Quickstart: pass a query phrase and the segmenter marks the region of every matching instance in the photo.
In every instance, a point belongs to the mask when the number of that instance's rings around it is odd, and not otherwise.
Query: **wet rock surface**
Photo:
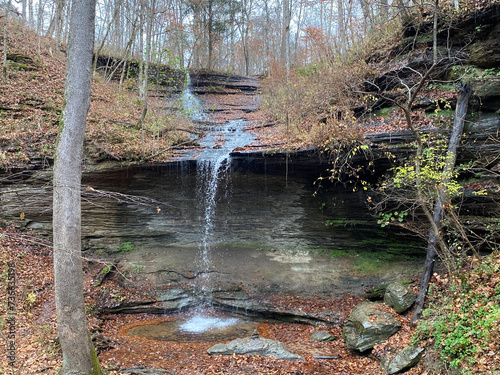
[[[248,92],[252,94],[260,88],[260,85],[256,77],[241,76],[225,74],[216,74],[192,72],[190,73],[193,90],[195,93],[200,95],[212,93],[218,94],[221,93],[228,94],[235,93]]]

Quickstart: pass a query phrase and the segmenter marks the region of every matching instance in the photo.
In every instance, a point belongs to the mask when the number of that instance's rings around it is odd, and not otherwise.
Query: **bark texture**
[[[95,0],[73,0],[70,24],[70,37],[66,75],[65,102],[62,127],[59,134],[54,172],[53,221],[55,296],[59,338],[63,353],[63,374],[102,374],[88,330],[84,307],[82,262],[81,257],[81,200],[80,196],[81,174],[81,165],[86,119],[89,107],[91,87],[91,71],[94,34]]]

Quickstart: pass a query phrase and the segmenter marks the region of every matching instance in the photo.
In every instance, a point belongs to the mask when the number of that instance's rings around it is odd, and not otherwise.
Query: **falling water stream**
[[[210,258],[212,237],[216,212],[218,192],[220,189],[224,189],[228,186],[220,186],[222,182],[227,181],[225,177],[230,168],[231,159],[230,152],[236,148],[245,146],[253,141],[253,136],[249,133],[244,132],[245,121],[241,120],[235,120],[215,128],[209,133],[205,137],[201,144],[204,149],[198,158],[196,172],[198,200],[202,211],[203,221],[204,225],[200,247],[201,248],[199,265],[205,273],[202,274],[201,283],[201,287],[203,291],[210,291]],[[228,195],[223,193],[222,197],[228,199]]]
[[[203,149],[196,161],[196,179],[199,207],[202,212],[202,232],[199,256],[197,261],[200,271],[199,284],[200,292],[205,295],[209,295],[213,289],[210,276],[211,268],[211,256],[214,227],[217,204],[218,191],[227,187],[222,184],[230,167],[231,161],[230,153],[237,147],[243,147],[250,144],[254,138],[250,133],[244,132],[246,121],[242,120],[233,120],[225,124],[216,126],[211,129],[200,143]],[[206,306],[202,306],[195,315],[191,317],[179,326],[179,332],[190,334],[199,334],[204,332],[223,331],[229,327],[244,324],[241,320],[233,318],[224,318],[209,316],[206,310]],[[187,85],[182,97],[184,108],[194,121],[202,121],[206,119],[200,100],[191,92],[188,78]],[[226,193],[222,197],[229,198]],[[206,304],[210,304],[210,297]]]

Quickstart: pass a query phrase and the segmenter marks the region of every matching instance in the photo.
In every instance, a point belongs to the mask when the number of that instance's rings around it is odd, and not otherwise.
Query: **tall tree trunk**
[[[287,76],[289,75],[290,69],[290,31],[291,13],[290,0],[283,0],[283,18],[282,33],[281,56],[281,61],[283,66],[285,67]]]
[[[3,57],[2,78],[5,83],[7,80],[7,27],[8,13],[11,6],[11,1],[9,0],[8,3],[5,8],[4,20],[3,35]]]
[[[341,55],[344,55],[346,50],[346,39],[344,9],[344,5],[343,0],[338,0],[337,3],[338,17],[338,21],[339,45],[339,51]]]
[[[207,68],[209,71],[212,69],[213,61],[213,55],[214,33],[214,28],[213,23],[214,19],[213,10],[213,0],[208,0],[207,17],[207,25],[208,47],[208,59]]]
[[[21,0],[21,14],[23,21],[27,22],[27,4],[26,0]]]
[[[446,163],[443,171],[444,179],[434,206],[431,228],[429,232],[427,254],[420,288],[413,312],[412,322],[415,322],[421,315],[430,280],[432,276],[438,247],[438,242],[442,239],[440,231],[441,227],[441,222],[444,215],[444,204],[447,197],[447,193],[446,186],[455,167],[457,150],[460,140],[460,136],[463,132],[464,123],[464,119],[467,112],[468,103],[472,93],[470,86],[463,84],[459,88],[459,92],[457,100],[457,104],[452,133],[451,133],[447,152]]]
[[[151,43],[152,39],[152,25],[154,17],[155,11],[155,0],[152,0],[148,5],[146,0],[144,8],[148,10],[146,22],[146,47],[145,54],[142,50],[143,67],[142,72],[142,80],[140,83],[140,99],[143,103],[143,107],[140,118],[137,125],[137,128],[142,128],[143,123],[147,114],[148,108],[147,104],[148,96],[148,84],[149,66],[149,62],[151,55],[151,51],[152,47]]]
[[[116,19],[117,18],[121,3],[121,0],[118,0],[116,4],[115,5],[115,9],[110,22],[109,23],[100,45],[99,46],[95,53],[93,66],[92,68],[93,76],[95,76],[97,67],[97,63],[98,57],[100,53],[104,46],[106,40],[111,30],[111,28]]]
[[[373,20],[372,15],[368,1],[369,0],[359,0],[362,10],[364,21],[364,28],[365,34],[373,25]]]
[[[94,35],[95,0],[73,0],[74,2],[70,19],[70,38],[66,71],[65,104],[63,115],[63,125],[59,135],[53,181],[53,229],[55,296],[58,331],[63,355],[62,375],[102,374],[87,326],[84,304],[81,247],[81,166],[86,119],[89,107],[91,86],[90,80]]]
[[[436,64],[438,58],[437,53],[438,55],[437,42],[438,14],[439,4],[439,0],[435,0],[434,7],[433,28],[433,63]]]

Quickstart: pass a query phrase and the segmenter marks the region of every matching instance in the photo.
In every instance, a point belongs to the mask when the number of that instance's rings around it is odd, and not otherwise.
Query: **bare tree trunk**
[[[53,181],[53,229],[55,296],[58,331],[63,355],[62,375],[102,374],[90,337],[85,316],[83,289],[83,277],[81,251],[81,165],[86,119],[89,107],[91,86],[90,81],[94,35],[95,0],[74,0],[70,23],[71,34],[68,53],[65,95],[65,105],[63,113],[63,125],[59,135]]]
[[[11,6],[11,1],[9,0],[7,5],[5,8],[4,20],[3,35],[3,57],[2,78],[5,83],[7,80],[7,27],[8,13]]]
[[[21,14],[23,21],[27,22],[27,4],[26,0],[21,0]]]
[[[372,15],[369,4],[368,5],[368,0],[359,0],[361,6],[364,19],[364,28],[365,34],[373,25],[373,20]]]
[[[147,13],[146,26],[146,46],[145,57],[143,52],[143,59],[142,80],[140,90],[140,99],[143,103],[143,107],[141,115],[136,128],[141,128],[147,114],[148,108],[147,104],[148,96],[148,85],[149,63],[150,58],[151,54],[152,28],[152,23],[154,18],[155,10],[155,0],[152,0],[150,4],[145,3],[145,9],[149,9],[149,13]],[[144,152],[144,146],[143,149]]]
[[[283,0],[283,20],[282,33],[281,56],[281,60],[286,70],[287,76],[289,75],[290,69],[290,33],[291,11],[290,0]]]
[[[97,63],[98,57],[100,53],[103,48],[112,26],[116,19],[120,8],[121,2],[121,0],[118,0],[116,4],[115,5],[115,9],[111,20],[107,28],[104,36],[99,47],[96,51],[95,53],[93,66],[92,68],[93,76],[95,76],[97,67]]]
[[[433,217],[433,224],[429,232],[427,254],[420,288],[413,312],[412,322],[415,322],[420,317],[425,300],[430,280],[432,276],[439,242],[441,235],[439,232],[444,214],[444,204],[447,197],[447,193],[446,186],[449,181],[449,177],[452,173],[455,167],[457,150],[460,140],[460,136],[463,132],[464,123],[464,119],[467,112],[468,104],[472,92],[470,86],[463,84],[459,88],[459,92],[453,128],[450,138],[447,152],[446,163],[443,170],[444,179],[434,206]]]
[[[338,0],[337,4],[338,12],[338,21],[339,43],[339,51],[341,55],[344,55],[346,50],[346,38],[344,14],[344,5],[343,0]]]
[[[438,55],[437,57],[438,52],[437,45],[437,34],[438,22],[438,18],[439,0],[435,0],[434,8],[433,27],[433,63],[435,64],[437,63]]]

